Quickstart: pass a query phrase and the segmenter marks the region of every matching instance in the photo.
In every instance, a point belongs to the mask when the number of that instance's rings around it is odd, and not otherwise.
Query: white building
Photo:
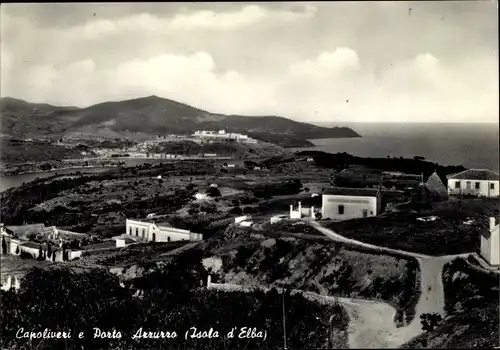
[[[249,220],[244,220],[246,221],[241,221],[239,224],[240,226],[245,227],[251,227],[253,225],[253,221]]]
[[[301,202],[298,202],[298,205],[297,210],[294,210],[294,206],[290,204],[290,219],[300,219],[304,217],[309,217],[314,220],[315,218],[316,211],[314,206],[309,207],[311,208],[303,207],[302,208]]]
[[[113,237],[113,238],[116,242],[116,247],[118,248],[127,247],[127,246],[136,242],[135,240],[126,235],[120,235],[122,236]]]
[[[157,223],[126,219],[126,234],[133,237],[133,238],[145,241],[163,242],[178,241],[183,240],[198,241],[203,239],[203,235],[201,234],[191,232],[188,230],[179,229],[171,227],[168,223]]]
[[[224,130],[214,131],[210,131],[202,130],[200,131],[195,131],[191,136],[197,139],[201,139],[214,141],[221,140],[230,140],[238,142],[249,143],[256,143],[256,140],[251,138],[247,135],[236,133],[229,133]]]
[[[480,197],[499,197],[499,189],[500,175],[497,173],[490,170],[482,169],[471,169],[447,176],[448,182],[448,195],[472,195]]]
[[[243,215],[245,216],[241,216],[234,218],[235,225],[236,224],[237,224],[247,220],[251,219],[251,216],[247,215]]]
[[[277,223],[281,221],[282,221],[287,218],[287,215],[275,215],[270,218],[270,223],[272,224]]]
[[[487,230],[484,230],[481,236],[481,243],[480,247],[481,255],[490,265],[495,266],[500,266],[500,238],[499,225],[494,217],[490,217],[489,222],[489,226]]]
[[[381,210],[381,191],[373,188],[349,188],[333,187],[325,190],[322,196],[322,218],[325,219],[345,220],[375,216],[379,214]]]

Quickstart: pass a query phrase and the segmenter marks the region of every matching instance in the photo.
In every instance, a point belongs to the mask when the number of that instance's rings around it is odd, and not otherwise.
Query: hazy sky
[[[498,5],[496,1],[463,1],[401,2],[323,2],[241,3],[13,4],[2,4],[1,12],[1,95],[59,105],[87,106],[99,102],[155,95],[183,102],[213,112],[255,115],[278,115],[306,121],[457,122],[498,121],[499,108],[498,53]]]

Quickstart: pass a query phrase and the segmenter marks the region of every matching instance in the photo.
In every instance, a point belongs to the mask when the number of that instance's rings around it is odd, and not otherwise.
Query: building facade
[[[499,197],[499,193],[500,175],[490,170],[476,169],[469,169],[456,174],[451,175],[447,175],[448,183],[447,187],[449,195],[468,195],[491,198]]]
[[[126,234],[142,241],[165,242],[186,240],[191,241],[203,240],[203,235],[201,234],[191,232],[188,230],[179,229],[171,227],[168,223],[163,223],[165,224],[126,219]]]
[[[490,217],[489,222],[489,226],[487,230],[484,230],[481,236],[481,242],[480,249],[481,255],[490,265],[495,266],[500,266],[500,238],[499,225],[494,217]]]
[[[322,219],[342,220],[346,220],[358,218],[362,218],[375,216],[379,214],[381,210],[381,190],[370,188],[360,189],[362,188],[349,188],[333,187],[325,190],[322,196]]]

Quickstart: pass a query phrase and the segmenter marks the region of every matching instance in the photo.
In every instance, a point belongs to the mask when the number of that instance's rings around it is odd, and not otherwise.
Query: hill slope
[[[137,133],[152,135],[159,133],[189,133],[199,129],[225,129],[230,132],[243,132],[251,135],[256,138],[271,141],[278,135],[277,139],[287,140],[290,146],[302,142],[307,145],[306,139],[338,137],[360,137],[356,132],[348,128],[326,128],[298,122],[283,117],[269,116],[259,117],[215,114],[177,102],[155,96],[116,102],[107,102],[98,104],[85,108],[51,106],[46,104],[34,104],[11,98],[1,98],[0,103],[0,110],[2,125],[2,133],[15,138],[63,136],[75,133],[114,137],[125,137]]]

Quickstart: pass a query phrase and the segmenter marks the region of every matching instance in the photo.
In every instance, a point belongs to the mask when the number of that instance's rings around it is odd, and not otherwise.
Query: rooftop
[[[334,187],[330,187],[332,188],[328,188],[322,193],[325,195],[329,195],[350,196],[361,196],[376,197],[379,192],[380,191],[376,188],[352,188]]]
[[[487,169],[471,169],[447,176],[448,179],[469,180],[483,180],[500,181],[500,175],[497,173]]]
[[[6,231],[18,235],[26,235],[30,233],[35,233],[37,234],[43,232],[48,229],[47,228],[43,223],[41,224],[31,224],[23,225],[5,226]]]

